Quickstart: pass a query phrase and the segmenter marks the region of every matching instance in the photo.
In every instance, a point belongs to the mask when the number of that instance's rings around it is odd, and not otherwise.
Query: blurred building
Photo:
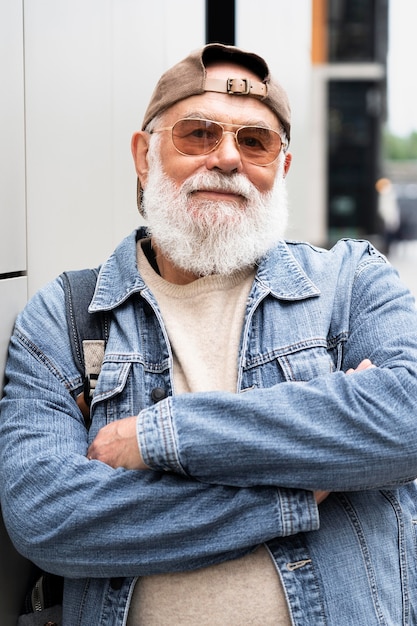
[[[381,174],[381,146],[382,128],[386,118],[386,77],[388,38],[388,0],[313,0],[313,25],[312,50],[313,78],[321,107],[316,112],[319,127],[323,132],[316,133],[316,140],[324,143],[319,150],[324,163],[323,188],[325,194],[327,233],[328,243],[332,242],[343,236],[371,237],[380,230],[377,208],[377,197],[375,182]]]

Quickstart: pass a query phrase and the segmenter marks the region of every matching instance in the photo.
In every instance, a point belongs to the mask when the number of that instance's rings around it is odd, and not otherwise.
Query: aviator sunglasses
[[[234,124],[226,124],[204,119],[191,118],[178,120],[173,126],[156,129],[150,132],[156,133],[170,130],[173,144],[177,151],[186,156],[195,156],[208,154],[216,149],[220,144],[225,134],[230,133],[234,135],[242,159],[250,163],[260,166],[266,166],[272,164],[278,157],[283,146],[283,142],[278,131],[263,126],[240,126],[234,131],[225,131],[224,126],[239,126]]]

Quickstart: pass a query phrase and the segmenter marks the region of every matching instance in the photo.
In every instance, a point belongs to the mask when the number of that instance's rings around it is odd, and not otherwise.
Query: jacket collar
[[[134,231],[127,237],[123,240],[111,255],[104,263],[100,269],[95,292],[89,308],[90,313],[99,311],[110,310],[117,307],[129,298],[132,294],[141,292],[146,286],[141,276],[138,271],[137,264],[136,244],[138,240],[148,236],[147,229],[143,227]]]
[[[136,245],[138,240],[149,236],[146,228],[142,227],[132,233],[124,239],[100,269],[94,296],[89,308],[90,312],[109,310],[117,307],[129,298],[133,293],[139,293],[147,287],[138,271],[136,256]],[[320,295],[320,291],[308,276],[290,251],[286,242],[280,241],[277,246],[268,253],[260,263],[255,279],[263,291],[270,293],[278,299],[289,300],[299,300]]]
[[[287,242],[281,240],[262,260],[259,266],[256,279],[260,285],[278,299],[289,300],[300,300],[321,295],[319,289],[301,266],[290,250]]]

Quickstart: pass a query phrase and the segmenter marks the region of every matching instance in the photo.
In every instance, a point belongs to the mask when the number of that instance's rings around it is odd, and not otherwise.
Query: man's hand
[[[137,440],[136,431],[136,416],[133,416],[112,422],[101,429],[88,449],[87,456],[89,460],[99,460],[114,468],[122,467],[132,470],[141,470],[150,469],[144,463],[141,456]]]

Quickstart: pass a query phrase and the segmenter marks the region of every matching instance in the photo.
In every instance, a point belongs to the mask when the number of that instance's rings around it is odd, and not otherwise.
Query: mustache
[[[245,199],[249,199],[257,191],[253,184],[242,174],[233,174],[227,175],[217,172],[203,172],[190,176],[181,186],[180,191],[186,194],[190,194],[196,191],[204,189],[223,192],[232,193],[243,196]]]

